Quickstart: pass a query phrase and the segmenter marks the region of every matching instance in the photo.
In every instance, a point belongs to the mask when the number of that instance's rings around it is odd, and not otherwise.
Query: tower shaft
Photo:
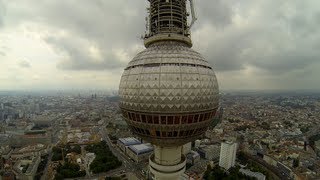
[[[150,16],[149,20],[150,26],[150,34],[151,36],[159,34],[168,33],[179,34],[188,37],[189,33],[188,32],[187,19],[186,0],[149,0],[150,2]]]
[[[182,146],[168,147],[164,147],[158,146],[156,145],[154,149],[154,154],[150,156],[149,160],[149,164],[150,172],[155,176],[153,177],[157,180],[178,180],[183,173],[184,173],[186,165],[186,160],[185,156],[181,153]]]
[[[188,25],[188,16],[187,9],[186,4],[187,6],[187,0],[149,0],[150,4],[149,10],[148,27],[148,31],[145,37],[145,46],[147,47],[154,42],[169,40],[181,41],[185,43],[190,47],[192,46],[190,35],[190,29]]]

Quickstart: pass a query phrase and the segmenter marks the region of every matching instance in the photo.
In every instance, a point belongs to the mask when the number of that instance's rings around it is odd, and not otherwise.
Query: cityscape
[[[1,93],[0,99],[1,141],[1,174],[3,178],[14,177],[21,179],[61,179],[65,178],[90,179],[108,179],[105,177],[124,179],[148,179],[148,156],[152,154],[153,148],[150,144],[133,135],[121,115],[118,104],[120,97],[103,94],[57,94],[37,96],[36,95]],[[320,95],[316,93],[299,93],[229,92],[221,92],[221,108],[216,118],[220,120],[217,126],[209,128],[202,137],[183,146],[183,151],[187,158],[187,168],[183,179],[201,179],[205,177],[208,164],[213,168],[221,167],[227,169],[237,167],[247,175],[259,179],[317,179],[320,175],[320,148],[319,125]],[[105,162],[96,158],[105,156],[99,152],[98,148],[103,148],[108,159],[115,159]],[[72,165],[77,170],[71,169]]]
[[[319,64],[320,21],[319,0],[302,1],[252,0],[237,1],[209,0],[205,1],[185,0],[148,0],[138,1],[116,0],[67,1],[55,0],[0,0],[0,180],[196,180],[320,180],[320,101]]]

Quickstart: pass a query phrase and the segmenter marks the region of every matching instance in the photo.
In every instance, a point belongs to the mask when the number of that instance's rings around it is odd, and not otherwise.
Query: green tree
[[[294,168],[299,167],[299,163],[300,163],[299,159],[294,159],[293,162],[293,166]]]
[[[81,149],[80,145],[76,144],[78,145],[73,146],[75,147],[73,148],[76,153],[81,154]]]

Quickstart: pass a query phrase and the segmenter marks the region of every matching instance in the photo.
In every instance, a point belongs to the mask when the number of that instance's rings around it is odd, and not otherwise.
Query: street
[[[106,130],[105,125],[103,125],[100,130],[101,135],[103,140],[106,141],[107,144],[112,153],[123,163],[121,168],[123,168],[125,172],[131,172],[135,174],[139,179],[145,179],[145,177],[141,174],[141,170],[140,165],[139,163],[136,163],[131,160],[120,150],[117,148],[115,148],[107,134]]]

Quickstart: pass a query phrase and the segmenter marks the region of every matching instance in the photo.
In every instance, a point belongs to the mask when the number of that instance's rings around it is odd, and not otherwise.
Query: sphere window
[[[136,117],[135,114],[132,114],[132,120],[135,121],[136,121]]]
[[[142,122],[145,123],[146,123],[146,116],[145,115],[141,115]]]
[[[186,124],[187,122],[188,117],[186,116],[182,116],[182,124]]]
[[[198,122],[199,116],[198,114],[194,116],[194,118],[193,122],[196,123]]]
[[[147,121],[149,124],[153,124],[152,120],[152,116],[148,115],[146,115]]]
[[[145,131],[147,135],[150,135],[150,131],[146,129]]]
[[[135,114],[136,120],[137,122],[141,122],[141,118],[139,114]]]
[[[200,114],[199,122],[202,122],[204,117],[204,115],[202,114]]]
[[[161,118],[161,124],[166,124],[166,116],[160,116]]]
[[[155,115],[157,116],[153,116],[154,124],[159,124],[159,116]]]
[[[177,137],[178,136],[178,132],[176,131],[173,132],[173,137]]]
[[[193,118],[194,116],[193,115],[189,115],[188,117],[188,121],[189,125],[191,123],[193,123]]]
[[[166,132],[162,132],[162,137],[167,137],[167,133]]]
[[[180,124],[180,116],[175,116],[174,123],[175,124]]]
[[[173,116],[168,116],[168,120],[167,118],[168,124],[173,124]]]

